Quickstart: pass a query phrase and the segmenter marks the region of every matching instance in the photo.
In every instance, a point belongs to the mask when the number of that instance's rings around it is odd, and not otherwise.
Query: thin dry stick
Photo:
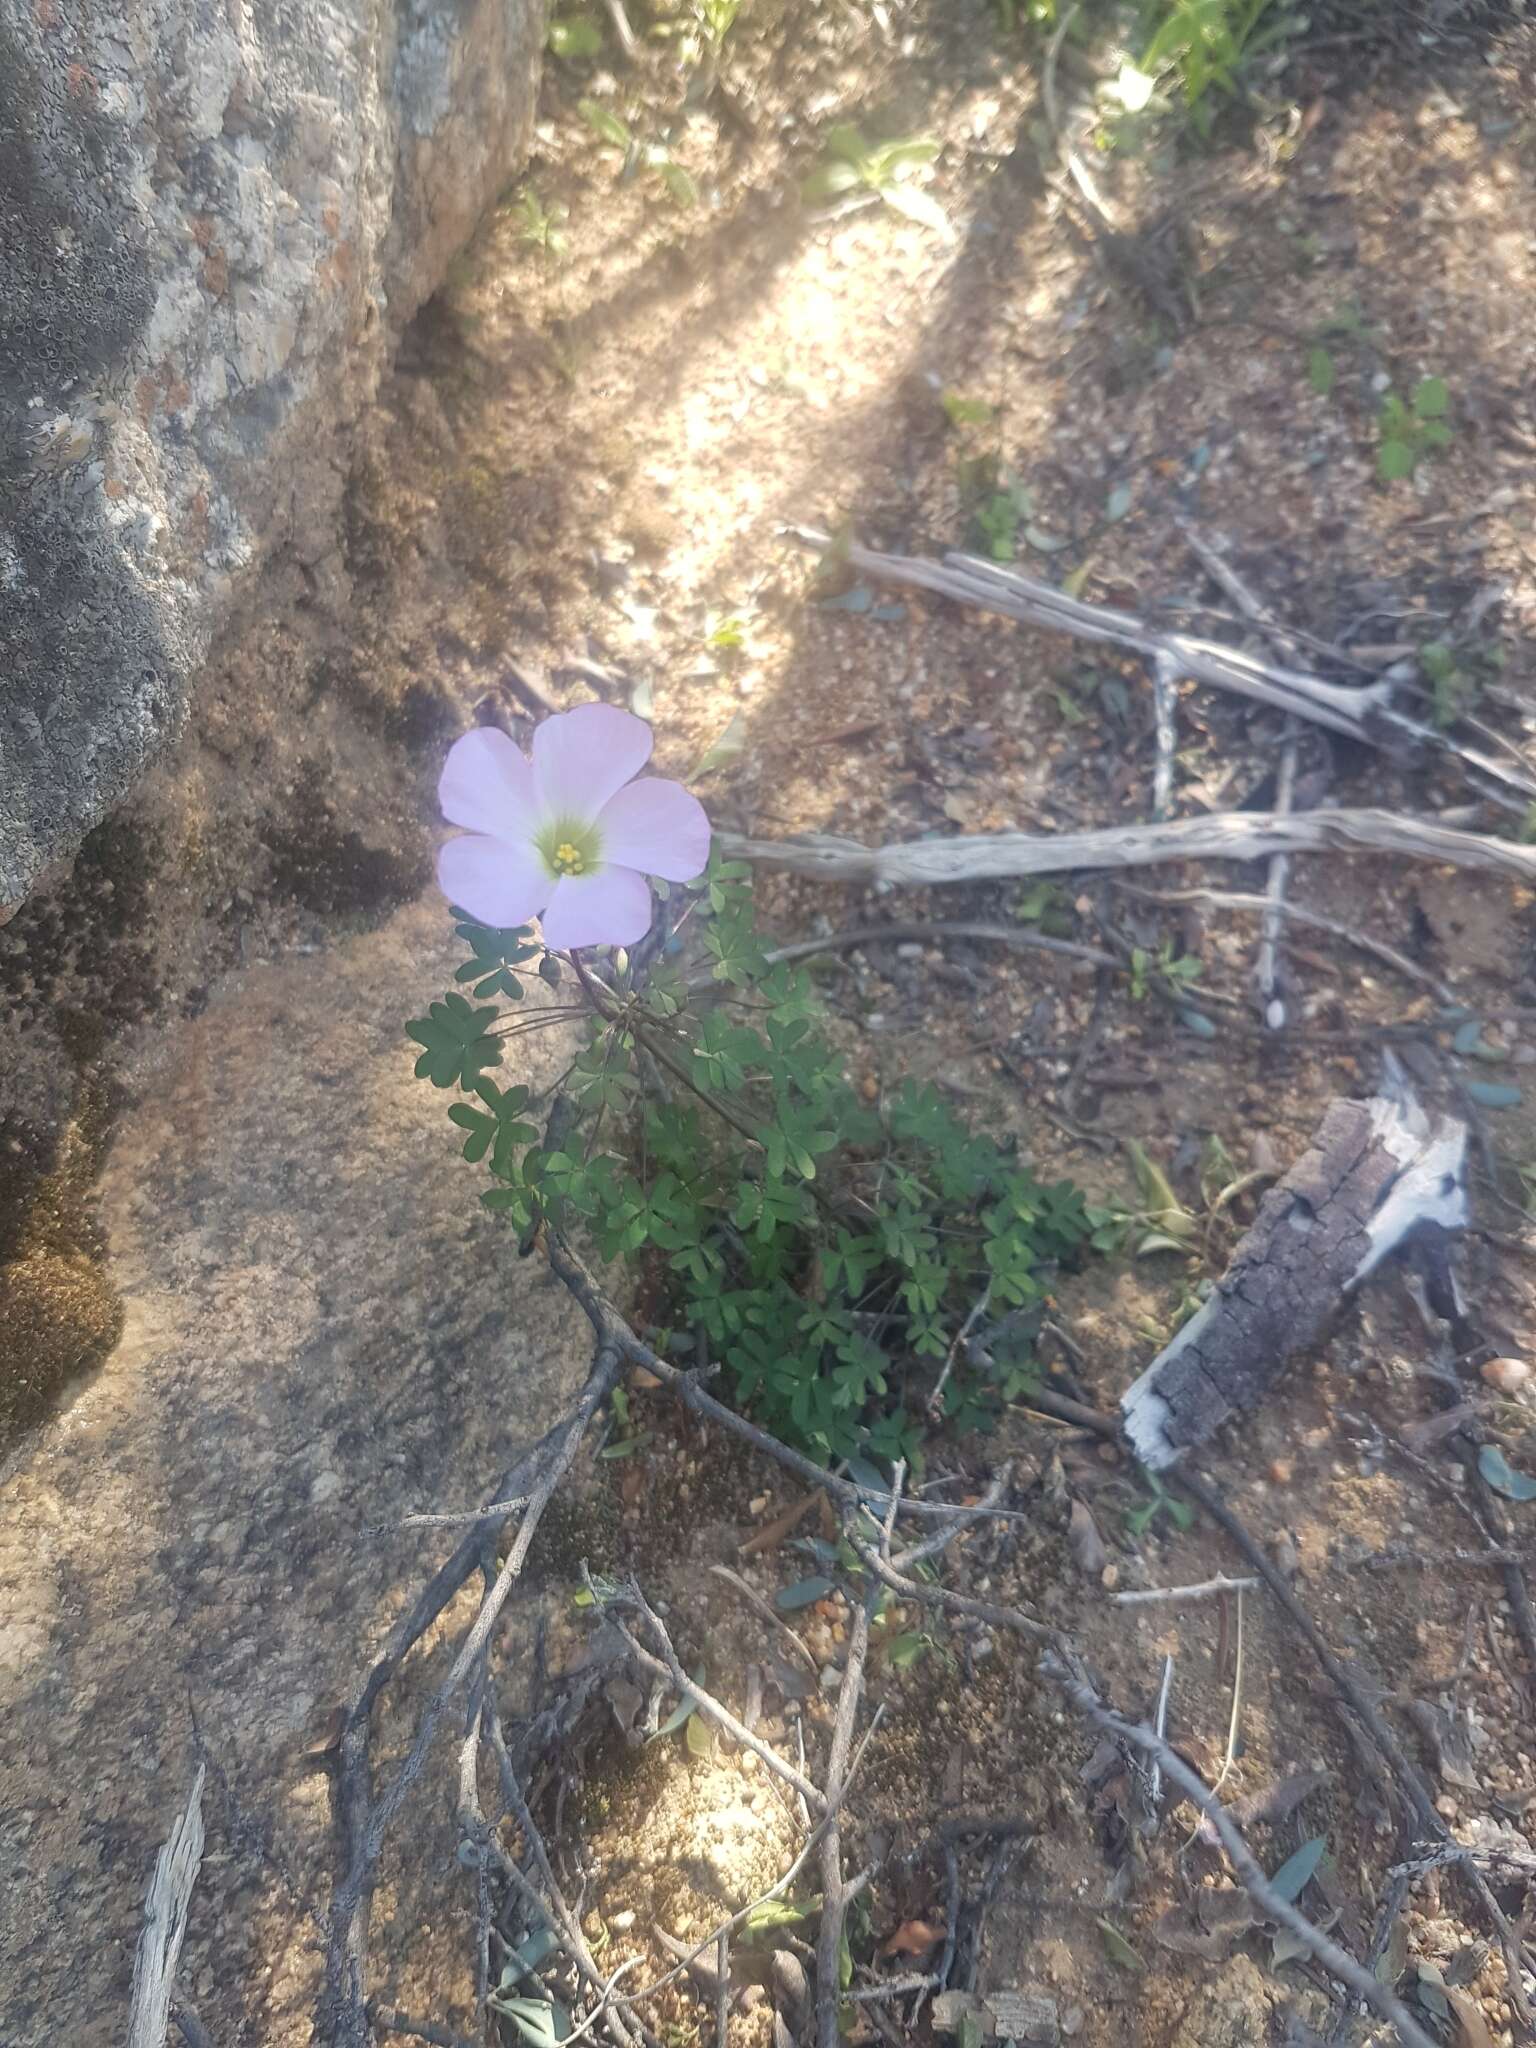
[[[958,1355],[975,1324],[987,1308],[990,1292],[989,1287],[978,1298],[972,1306],[948,1349],[944,1364],[927,1402],[927,1413],[931,1423],[938,1424],[943,1418],[943,1396]]]
[[[528,1496],[524,1495],[516,1498],[499,1500],[481,1508],[448,1513],[418,1513],[407,1516],[393,1526],[403,1529],[460,1527],[489,1525],[528,1505]]]
[[[1152,811],[1153,821],[1164,821],[1171,811],[1177,738],[1176,721],[1178,666],[1171,655],[1159,652],[1152,658],[1155,740],[1155,756]]]
[[[1165,1657],[1163,1673],[1153,1721],[1153,1731],[1160,1741],[1165,1739],[1174,1664],[1174,1657],[1169,1653]],[[1150,1805],[1155,1820],[1161,1801],[1161,1773],[1159,1761],[1154,1757],[1151,1770]]]
[[[630,2008],[660,1993],[680,1977],[724,1935],[734,1933],[759,1907],[780,1896],[792,1887],[814,1852],[818,1850],[834,1815],[830,1810],[817,1824],[790,1865],[775,1883],[712,1930],[656,1981],[634,1993],[621,1995],[618,2002]],[[843,1785],[844,1804],[861,1768],[866,1750],[884,1714],[883,1704],[877,1710],[864,1734]]]
[[[845,1913],[867,1879],[843,1880],[839,1812],[849,1769],[868,1646],[871,1605],[861,1599],[854,1604],[842,1685],[839,1692],[826,1776],[826,1799],[830,1823],[823,1838],[821,1854],[823,1900],[816,1949],[816,2036],[818,2048],[841,2048],[841,1961]],[[905,1463],[898,1460],[880,1538],[882,1554],[887,1555],[905,1474]]]
[[[1233,1767],[1237,1753],[1242,1708],[1245,1659],[1244,1602],[1243,1593],[1238,1591],[1236,1605],[1235,1646],[1232,1696],[1228,1735],[1223,1761],[1212,1791],[1217,1795]]]
[[[1266,891],[1266,904],[1256,962],[1256,977],[1259,1013],[1266,1030],[1282,1030],[1287,1020],[1287,1007],[1281,989],[1280,944],[1291,861],[1289,853],[1276,853],[1270,858]],[[1287,717],[1275,797],[1277,815],[1288,815],[1292,812],[1298,759],[1298,737],[1295,719]]]
[[[1257,1590],[1262,1582],[1255,1577],[1233,1578],[1218,1575],[1212,1579],[1183,1586],[1143,1589],[1115,1593],[1111,1597],[1114,1604],[1131,1605],[1202,1600],[1232,1591]]]
[[[947,840],[899,842],[876,848],[822,834],[770,841],[717,832],[715,842],[724,856],[779,867],[823,880],[922,887],[1092,869],[1121,869],[1196,859],[1249,862],[1283,852],[1365,851],[1504,873],[1529,883],[1536,879],[1536,848],[1374,809],[1339,808],[1282,816],[1260,813],[1217,813],[1143,826],[1119,826],[1050,835],[1007,833],[962,836]]]
[[[1265,1027],[1272,1030],[1284,1028],[1287,1012],[1280,985],[1280,940],[1291,857],[1279,852],[1271,858],[1266,889],[1266,907],[1256,965],[1259,1012]],[[1213,546],[1183,522],[1186,539],[1211,576],[1268,639],[1283,661],[1294,663],[1300,658],[1297,644],[1281,627],[1269,608],[1256,596]],[[1300,733],[1293,713],[1286,717],[1276,794],[1276,810],[1284,815],[1293,809]]]
[[[135,1958],[127,2048],[164,2048],[169,2023],[175,1973],[186,1929],[189,1904],[200,1866],[204,1842],[201,1802],[206,1767],[198,1764],[187,1803],[158,1854],[145,1901],[144,1920]]]
[[[1451,1005],[1458,1000],[1447,984],[1397,949],[1336,920],[1286,901],[1276,906],[1266,895],[1199,887],[1159,892],[1119,880],[1113,886],[1140,900],[1165,904],[1198,903],[1220,910],[1269,912],[1276,910],[1281,917],[1335,937],[1378,960],[1406,978],[1432,990],[1441,1001]]]
[[[1065,1654],[1071,1647],[1066,1638],[1049,1625],[1025,1614],[1021,1610],[977,1599],[905,1577],[850,1530],[848,1540],[865,1565],[885,1584],[908,1600],[942,1607],[948,1611],[986,1622],[995,1627],[1004,1627],[1037,1641],[1046,1641]]]
[[[543,1887],[543,1897],[493,1837],[490,1846],[506,1876],[526,1902],[550,1920],[585,1981],[597,1993],[599,2010],[617,2042],[624,2044],[631,2039],[628,2019],[603,2002],[610,1990],[596,1964],[578,1918],[572,1910],[553,1871],[546,1846],[529,1807],[510,1756],[496,1706],[488,1686],[484,1710],[484,1725],[490,1739],[505,1802],[510,1808],[538,1870]],[[633,2024],[644,2040],[655,2048],[655,2038],[637,2018]]]
[[[626,1324],[587,1267],[565,1242],[551,1239],[548,1250],[550,1264],[591,1318],[598,1315],[631,1362],[642,1366],[665,1384],[695,1415],[716,1424],[849,1508],[861,1506],[865,1490],[830,1472],[779,1441],[709,1395],[693,1372],[682,1370],[644,1344]],[[983,1515],[1024,1522],[1032,1519],[1027,1512],[997,1508],[965,1507],[921,1500],[908,1495],[899,1500],[899,1516],[965,1524]]]
[[[819,1675],[819,1668],[814,1657],[801,1637],[746,1580],[729,1567],[721,1564],[714,1564],[709,1567],[710,1572],[724,1580],[746,1599],[756,1612],[787,1638],[797,1653],[815,1675]]]
[[[838,544],[849,567],[889,583],[922,589],[1039,627],[1102,644],[1116,645],[1147,659],[1169,653],[1187,676],[1288,711],[1292,709],[1320,724],[1369,743],[1368,714],[1388,712],[1393,691],[1389,683],[1348,690],[1300,672],[1277,668],[1225,646],[1181,634],[1157,632],[1135,615],[1073,598],[1054,586],[962,553],[949,553],[942,562],[887,554],[855,544]],[[825,553],[830,537],[811,527],[789,526],[785,532],[806,546]]]
[[[1423,1779],[1391,1729],[1347,1669],[1333,1653],[1309,1613],[1297,1599],[1282,1574],[1224,1500],[1204,1479],[1183,1469],[1175,1475],[1176,1482],[1237,1544],[1312,1650],[1329,1681],[1399,1781],[1421,1830],[1451,1851],[1497,1932],[1504,1958],[1509,1995],[1525,2027],[1531,2027],[1531,2016],[1521,1977],[1520,1940],[1469,1852],[1453,1841]]]
[[[716,2035],[717,2048],[727,2048],[729,1999],[730,1995],[729,1973],[730,1951],[728,1933],[723,1932],[718,1936],[717,1951]]]
[[[770,966],[883,941],[916,942],[949,938],[962,938],[1031,951],[1045,951],[1113,968],[1121,965],[1116,956],[1098,948],[1023,929],[981,922],[949,920],[926,920],[901,923],[864,925],[845,929],[818,939],[797,942],[769,951],[765,956]],[[701,977],[689,986],[719,989],[713,977]]]
[[[686,1697],[693,1699],[697,1711],[752,1753],[819,1812],[825,1810],[826,1802],[821,1790],[687,1674],[678,1657],[666,1629],[635,1586],[629,1590],[664,1653],[660,1659],[645,1649],[620,1617],[614,1619],[639,1664],[653,1676],[668,1680]]]
[[[1300,670],[1266,663],[1231,647],[1182,634],[1156,632],[1134,615],[1074,599],[1058,588],[992,562],[960,553],[949,553],[942,564],[839,543],[842,557],[849,565],[883,581],[919,588],[1048,630],[1064,632],[1089,641],[1120,646],[1147,658],[1170,653],[1185,676],[1276,707],[1370,745],[1411,745],[1450,756],[1475,777],[1493,781],[1500,802],[1512,802],[1509,792],[1536,797],[1536,781],[1522,764],[1512,767],[1394,710],[1390,680],[1360,688],[1343,688]],[[782,530],[803,544],[824,553],[832,544],[828,535],[812,528],[791,525]]]
[[[1405,2048],[1437,2048],[1390,1989],[1305,1917],[1295,1905],[1275,1891],[1224,1806],[1176,1751],[1144,1725],[1134,1724],[1103,1706],[1091,1687],[1048,1655],[1041,1663],[1042,1674],[1057,1684],[1077,1711],[1103,1731],[1157,1760],[1166,1775],[1209,1821],[1218,1834],[1240,1881],[1268,1920],[1287,1929],[1322,1967],[1368,2004],[1378,2017],[1395,2027]]]
[[[629,20],[622,0],[604,0],[604,5],[619,46],[626,60],[632,63],[636,61],[640,53],[640,46]]]

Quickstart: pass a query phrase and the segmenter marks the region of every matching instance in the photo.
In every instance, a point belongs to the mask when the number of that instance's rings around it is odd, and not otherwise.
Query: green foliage
[[[1204,970],[1199,958],[1175,953],[1172,941],[1164,939],[1154,954],[1141,947],[1133,948],[1131,955],[1131,994],[1134,1001],[1144,1001],[1156,984],[1171,997],[1183,998]]]
[[[495,928],[481,925],[462,910],[454,908],[455,934],[469,946],[472,957],[456,971],[455,980],[461,984],[474,982],[473,994],[481,1002],[500,996],[520,1001],[524,992],[522,983],[508,970],[541,957],[543,949],[532,937],[531,927]]]
[[[1406,402],[1396,393],[1388,392],[1383,398],[1378,420],[1377,474],[1385,482],[1411,477],[1422,459],[1431,452],[1445,448],[1452,439],[1452,430],[1446,419],[1451,401],[1445,380],[1432,376],[1421,379]]]
[[[945,390],[940,395],[940,403],[952,427],[958,429],[968,425],[988,425],[994,417],[994,408],[986,401],[966,397],[957,391]]]
[[[803,182],[802,195],[808,205],[822,205],[862,188],[872,192],[892,209],[949,239],[952,226],[939,203],[912,180],[938,156],[940,145],[935,141],[916,137],[869,144],[855,125],[841,122],[827,134],[824,160]]]
[[[1467,646],[1457,649],[1442,641],[1432,641],[1420,647],[1418,654],[1419,666],[1430,687],[1434,723],[1443,730],[1474,709],[1485,685],[1499,675],[1504,665],[1504,650],[1495,644]]]
[[[668,147],[662,142],[640,140],[621,117],[596,99],[585,97],[577,102],[577,112],[604,144],[622,153],[626,170],[632,167],[653,172],[677,204],[690,207],[698,203],[699,193],[691,174],[673,158]]]
[[[1008,1328],[1043,1301],[1056,1268],[1085,1254],[1109,1212],[1090,1212],[1071,1183],[1042,1184],[1011,1144],[971,1131],[934,1089],[905,1082],[878,1114],[862,1100],[825,1035],[808,973],[767,959],[756,930],[746,868],[715,859],[692,909],[716,995],[700,1002],[665,964],[639,988],[585,979],[586,1036],[543,1137],[528,1120],[528,1090],[500,1087],[482,1072],[500,1057],[497,1014],[451,994],[407,1028],[423,1050],[417,1073],[462,1095],[449,1109],[468,1158],[493,1178],[481,1199],[527,1233],[543,1221],[589,1238],[603,1258],[637,1261],[661,1284],[667,1325],[703,1337],[737,1397],[771,1429],[822,1458],[919,1456],[918,1410],[979,1299],[998,1320],[998,1339],[956,1362],[944,1387],[944,1412],[958,1427],[983,1423],[1034,1380],[1030,1333]],[[473,951],[465,979],[505,978],[512,1002],[530,945],[527,932],[493,932],[462,919],[459,930]],[[636,1435],[616,1403],[612,1455],[625,1456]],[[540,1012],[526,1009],[502,1033],[534,1028]]]
[[[536,193],[530,188],[521,193],[512,210],[519,221],[518,239],[537,247],[552,261],[565,254],[566,238],[560,225],[568,216],[568,209],[558,201],[546,210]]]
[[[494,1007],[474,1009],[461,994],[449,993],[439,1002],[431,1003],[427,1017],[411,1021],[406,1027],[407,1035],[424,1048],[414,1067],[416,1077],[428,1079],[441,1090],[456,1086],[475,1089],[484,1068],[500,1063],[501,1048],[487,1028],[499,1015]]]
[[[694,12],[708,45],[717,52],[735,22],[740,8],[740,0],[693,0]]]
[[[573,62],[594,59],[602,53],[604,42],[603,31],[598,21],[590,14],[575,14],[551,18],[547,34],[547,46],[551,54],[560,59]]]
[[[1270,9],[1271,0],[1158,0],[1158,4],[1143,11],[1150,25],[1156,23],[1140,62],[1139,72],[1152,79],[1172,78],[1176,83],[1192,121],[1202,134],[1208,133],[1214,116],[1208,94],[1234,95],[1241,65],[1286,32],[1282,22],[1261,33],[1261,21]]]

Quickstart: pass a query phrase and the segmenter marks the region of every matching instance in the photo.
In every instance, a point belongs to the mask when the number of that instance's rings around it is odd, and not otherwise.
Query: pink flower
[[[445,818],[468,831],[441,848],[437,876],[447,898],[487,925],[506,928],[541,918],[544,943],[552,950],[635,943],[653,921],[647,874],[682,883],[698,877],[709,859],[710,829],[703,807],[678,782],[635,778],[652,753],[652,729],[637,716],[605,704],[589,703],[545,719],[535,730],[530,759],[501,731],[482,727],[463,735],[450,749],[438,789]]]

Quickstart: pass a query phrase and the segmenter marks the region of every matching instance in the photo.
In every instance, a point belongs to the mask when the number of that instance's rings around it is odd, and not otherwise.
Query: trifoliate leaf
[[[424,1048],[414,1067],[417,1078],[428,1078],[434,1086],[447,1089],[456,1085],[472,1090],[483,1069],[500,1063],[501,1045],[487,1033],[487,1028],[499,1015],[493,1007],[475,1009],[458,993],[448,993],[441,1002],[430,1004],[427,1017],[412,1020],[405,1026],[408,1037]]]

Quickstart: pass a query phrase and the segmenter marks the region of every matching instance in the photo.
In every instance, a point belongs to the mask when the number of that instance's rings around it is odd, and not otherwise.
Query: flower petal
[[[514,840],[533,836],[539,807],[534,773],[526,757],[507,735],[494,728],[476,728],[461,736],[450,749],[439,782],[439,801],[443,814],[451,823],[498,838]]]
[[[670,881],[690,881],[702,872],[709,858],[710,825],[701,803],[678,782],[646,777],[628,784],[609,799],[597,818],[604,862],[615,862]]]
[[[554,951],[598,945],[632,945],[644,936],[651,924],[653,913],[651,894],[644,876],[630,868],[608,865],[590,875],[560,878],[541,921],[545,945]]]
[[[614,706],[593,702],[546,719],[535,729],[532,745],[534,773],[545,815],[592,820],[614,794],[647,763],[652,749],[652,730],[643,720]]]
[[[505,927],[525,924],[541,912],[553,892],[553,882],[532,846],[524,847],[478,834],[454,838],[441,847],[438,857],[438,884],[450,902],[488,926]]]

